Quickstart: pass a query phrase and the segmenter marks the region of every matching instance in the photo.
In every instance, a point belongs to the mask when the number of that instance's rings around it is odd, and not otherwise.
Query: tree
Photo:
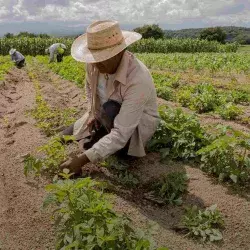
[[[44,38],[49,38],[51,37],[47,34],[38,34],[37,37]]]
[[[250,35],[246,34],[242,34],[244,33],[240,34],[235,38],[235,41],[239,43],[240,44],[244,45],[245,44],[250,44]]]
[[[3,36],[6,38],[13,38],[14,36],[15,35],[11,33],[7,33]]]
[[[213,41],[217,41],[221,43],[225,43],[226,35],[226,34],[220,27],[216,27],[214,28],[208,28],[201,31],[200,35],[200,39],[204,40]]]
[[[141,27],[135,28],[134,31],[141,34],[143,38],[147,39],[148,38],[153,38],[157,39],[164,38],[164,32],[159,26],[159,25],[154,24],[152,25],[145,25]]]
[[[19,37],[28,37],[32,38],[36,37],[36,34],[27,32],[21,32],[16,36]]]

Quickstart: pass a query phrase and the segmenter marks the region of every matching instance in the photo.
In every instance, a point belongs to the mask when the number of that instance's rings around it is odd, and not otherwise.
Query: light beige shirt
[[[124,147],[131,138],[128,153],[130,155],[140,157],[145,156],[145,148],[146,144],[153,135],[157,127],[159,120],[159,115],[157,109],[157,97],[155,87],[150,72],[142,62],[136,59],[134,55],[127,51],[126,50],[113,80],[107,82],[107,89],[108,99],[115,100],[121,104],[121,108],[119,113],[114,120],[114,127],[109,134],[100,139],[93,147],[85,152],[85,153],[91,162],[97,162],[113,154]],[[89,105],[89,111],[80,119],[74,124],[74,134],[77,140],[80,140],[90,135],[86,125],[89,119],[99,116],[100,101],[97,97],[97,89],[99,73],[98,69],[92,64],[87,64],[86,91]]]

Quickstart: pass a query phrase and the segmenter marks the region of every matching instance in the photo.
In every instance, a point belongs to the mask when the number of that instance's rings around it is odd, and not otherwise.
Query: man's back
[[[18,51],[15,52],[15,53],[11,55],[12,62],[13,61],[14,61],[18,63],[19,62],[25,59],[25,57]]]

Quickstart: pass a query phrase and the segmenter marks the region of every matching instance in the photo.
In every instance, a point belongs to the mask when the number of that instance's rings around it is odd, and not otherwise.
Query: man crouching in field
[[[156,91],[150,73],[144,64],[134,57],[136,56],[125,50],[127,47],[141,38],[140,34],[133,32],[121,31],[117,21],[97,21],[88,27],[87,33],[81,36],[74,41],[71,51],[72,55],[77,61],[86,62],[87,66],[86,89],[89,106],[89,111],[73,125],[66,129],[63,133],[65,135],[74,135],[76,140],[80,141],[83,146],[84,153],[75,158],[68,161],[61,165],[61,168],[69,168],[73,173],[81,173],[81,167],[90,162],[97,162],[113,154],[140,157],[145,156],[145,145],[153,135],[158,125],[159,117],[157,110],[157,100]]]

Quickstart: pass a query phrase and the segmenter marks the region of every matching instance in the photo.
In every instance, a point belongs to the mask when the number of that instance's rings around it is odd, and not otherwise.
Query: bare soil
[[[170,249],[183,250],[219,249],[228,250],[233,250],[237,249],[250,250],[250,196],[248,191],[244,192],[244,197],[239,193],[232,192],[231,188],[217,183],[190,163],[178,162],[170,160],[166,163],[162,164],[158,153],[150,153],[145,157],[134,162],[131,172],[139,177],[140,183],[137,188],[130,189],[117,184],[112,175],[106,170],[101,171],[96,178],[107,179],[115,185],[113,203],[116,211],[127,214],[133,221],[136,226],[147,228],[147,222],[154,222],[158,224],[158,228],[154,237],[159,246],[166,246]],[[42,178],[38,181],[32,178],[24,178],[22,156],[33,151],[36,147],[45,143],[48,139],[35,126],[35,121],[26,115],[26,111],[35,106],[35,94],[34,87],[25,70],[14,69],[8,75],[5,81],[5,85],[0,89],[0,135],[2,139],[0,145],[0,249],[7,250],[37,250],[54,249],[55,234],[50,211],[42,211],[41,206],[45,195],[44,186],[50,181]],[[203,244],[187,237],[176,230],[184,211],[185,205],[196,205],[202,208],[207,207],[213,204],[217,204],[225,219],[225,228],[223,232],[224,240],[221,244]],[[64,108],[73,106],[79,110],[79,117],[86,109],[86,103],[83,99],[83,90],[77,88],[74,84],[64,80],[42,67],[37,67],[36,72],[42,87],[42,94],[51,106]],[[190,177],[188,192],[184,199],[183,206],[160,205],[146,199],[145,194],[152,182],[156,181],[162,175],[174,171],[186,172]],[[219,120],[212,117],[201,116],[201,121],[205,123],[215,123]],[[235,123],[231,124],[249,133],[248,127]],[[220,119],[219,122],[226,123]]]

